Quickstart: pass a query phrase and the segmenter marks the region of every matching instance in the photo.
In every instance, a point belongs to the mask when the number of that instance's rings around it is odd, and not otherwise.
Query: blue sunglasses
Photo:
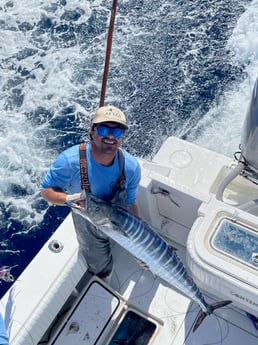
[[[111,134],[115,137],[113,138],[122,138],[124,134],[125,130],[123,128],[115,127],[114,128],[102,125],[98,126],[97,125],[96,129],[99,136],[107,137],[108,136]]]

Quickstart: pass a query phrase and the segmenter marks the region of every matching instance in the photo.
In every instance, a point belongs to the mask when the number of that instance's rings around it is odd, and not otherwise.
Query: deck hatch
[[[156,329],[156,325],[145,317],[131,310],[128,310],[123,319],[121,323],[108,345],[127,344],[131,344],[148,345]]]
[[[97,282],[93,281],[77,304],[58,334],[54,341],[50,345],[83,345],[81,344],[93,345],[97,344],[100,337],[118,308],[120,304],[119,298],[113,294],[103,286]]]
[[[258,269],[257,265],[258,241],[258,233],[253,229],[241,224],[232,221],[228,219],[222,219],[219,223],[211,239],[211,244],[214,249],[242,263],[248,264],[251,268]]]

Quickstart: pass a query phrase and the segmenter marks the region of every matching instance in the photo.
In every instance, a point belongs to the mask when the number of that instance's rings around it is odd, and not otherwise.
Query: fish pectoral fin
[[[117,223],[113,220],[110,220],[110,224],[112,224],[115,230],[123,234],[123,236],[129,238],[128,234],[119,227]]]
[[[97,227],[100,228],[104,229],[109,230],[113,229],[113,223],[109,220],[111,219],[105,218],[101,219],[100,221],[96,222]]]

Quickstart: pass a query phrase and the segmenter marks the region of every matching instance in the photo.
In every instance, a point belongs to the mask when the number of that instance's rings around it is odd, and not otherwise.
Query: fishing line
[[[220,339],[221,337],[220,341],[214,342],[209,344],[212,345],[218,344],[222,345],[224,340],[226,339],[229,333],[229,326],[227,322],[223,318],[221,319],[216,315],[214,313],[214,316],[217,322],[220,333]],[[224,336],[223,335],[223,331],[221,322],[222,320],[225,321],[226,327],[226,332]],[[208,343],[207,345],[209,345]]]
[[[121,289],[123,289],[131,280],[135,279],[135,285],[140,284],[140,280],[146,278],[145,275],[146,270],[142,269],[137,269],[124,278],[123,280],[124,281],[119,283]],[[138,294],[133,296],[134,299],[137,298],[147,295],[153,288],[156,281],[156,278],[152,278],[152,280],[150,283],[148,278],[147,277],[148,281],[148,285],[146,286],[145,284],[145,290],[142,292]],[[151,275],[152,277],[154,276],[152,275]]]
[[[228,320],[227,320],[220,316],[214,313],[211,315],[209,315],[215,319],[218,325],[218,332],[215,333],[215,330],[210,337],[216,337],[217,333],[219,333],[220,339],[209,342],[206,342],[201,345],[218,345],[218,344],[222,345],[224,340],[226,339],[229,334],[229,325]],[[224,325],[225,333],[223,336],[223,330],[222,323],[224,320]],[[192,330],[194,326],[195,322],[194,322],[190,329],[192,332]]]

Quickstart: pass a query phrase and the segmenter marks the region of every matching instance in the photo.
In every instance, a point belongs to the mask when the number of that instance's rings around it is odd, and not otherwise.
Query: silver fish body
[[[176,288],[181,292],[194,301],[200,306],[201,310],[198,315],[193,330],[194,332],[206,316],[210,314],[216,309],[231,303],[231,301],[222,301],[211,305],[206,302],[200,290],[188,273],[182,262],[177,255],[165,241],[143,221],[139,218],[130,213],[122,207],[115,204],[109,204],[94,197],[86,195],[86,201],[87,205],[86,209],[76,208],[75,211],[92,223],[101,231],[111,238],[136,258],[145,264],[153,274],[161,278]]]
[[[140,219],[129,213],[121,207],[118,207],[113,210],[110,217],[117,227],[123,231],[126,236],[130,239],[130,253],[145,263],[153,274],[161,278],[173,286],[200,305],[201,309],[206,313],[210,313],[209,305],[205,302],[204,298],[199,289],[187,272],[182,262],[178,256],[164,240],[145,223]]]

